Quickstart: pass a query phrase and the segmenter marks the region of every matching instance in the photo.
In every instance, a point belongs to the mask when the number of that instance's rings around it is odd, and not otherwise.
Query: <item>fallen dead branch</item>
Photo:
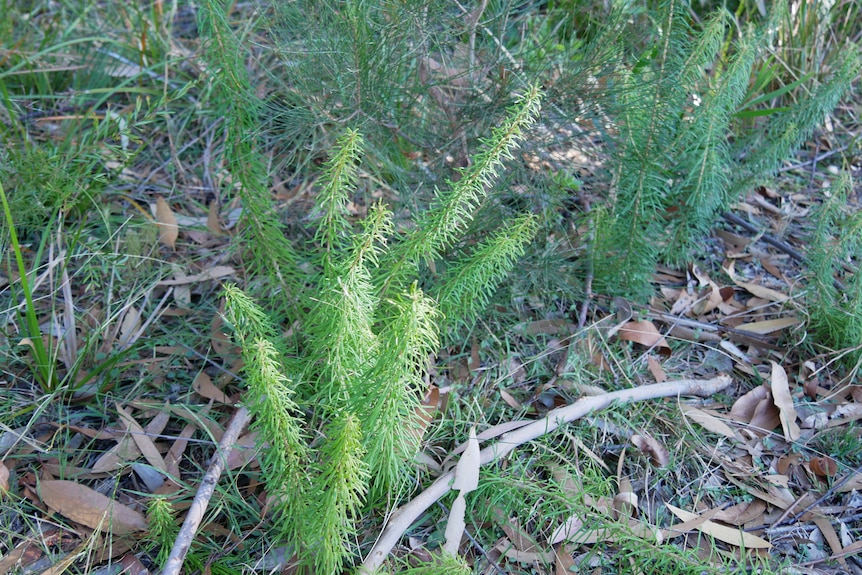
[[[500,436],[500,440],[480,451],[480,465],[486,465],[504,457],[520,445],[552,432],[561,426],[616,403],[628,403],[664,397],[691,395],[704,397],[714,394],[730,385],[732,378],[723,374],[708,380],[681,380],[644,386],[583,398],[572,404],[552,411],[544,418]],[[380,567],[391,550],[405,532],[417,519],[426,510],[450,490],[455,473],[453,469],[441,476],[424,491],[394,512],[375,545],[362,564],[361,573],[370,574]]]
[[[224,468],[229,454],[243,429],[251,417],[249,412],[245,407],[241,407],[236,412],[230,422],[219,444],[208,469],[201,482],[191,506],[188,511],[185,520],[163,569],[162,575],[179,575],[186,555],[196,534],[220,476]]]

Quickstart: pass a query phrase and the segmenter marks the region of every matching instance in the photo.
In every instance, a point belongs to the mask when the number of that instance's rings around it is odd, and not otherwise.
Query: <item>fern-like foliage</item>
[[[540,109],[540,97],[538,87],[534,86],[526,93],[507,111],[508,121],[492,131],[492,136],[483,142],[483,147],[473,159],[473,164],[462,172],[461,177],[457,182],[448,182],[448,190],[437,191],[430,208],[416,220],[416,229],[395,248],[385,263],[390,270],[384,284],[384,292],[388,291],[390,284],[396,289],[402,289],[416,273],[416,267],[421,260],[430,261],[438,258],[466,228],[505,159],[511,159],[511,152],[523,137],[525,129],[534,122]]]
[[[365,384],[365,374],[376,361],[378,346],[374,325],[379,298],[376,293],[370,267],[376,267],[379,252],[391,227],[391,214],[384,206],[376,205],[370,210],[362,232],[356,235],[349,250],[345,249],[334,255],[324,247],[324,266],[306,323],[308,340],[307,353],[312,360],[307,363],[308,372],[303,379],[312,384],[311,396],[316,404],[341,409]]]
[[[672,215],[672,234],[665,249],[665,260],[680,262],[686,259],[713,225],[715,216],[727,207],[734,197],[730,192],[730,168],[733,164],[733,155],[727,135],[733,132],[734,115],[746,95],[746,87],[754,65],[770,40],[775,28],[774,20],[759,30],[750,30],[739,39],[729,60],[706,84],[696,75],[690,75],[686,83],[693,87],[703,86],[696,94],[699,102],[689,117],[684,117],[673,149],[679,151],[672,170],[677,178],[664,205],[676,210]],[[701,37],[701,59],[696,71],[701,72],[716,56],[728,22],[726,12],[719,12],[707,23]]]
[[[608,213],[596,219],[595,242],[603,264],[595,267],[596,283],[603,292],[643,295],[661,248],[656,239],[664,235],[664,205],[672,184],[671,149],[680,121],[678,114],[687,97],[686,88],[680,81],[695,74],[685,66],[695,68],[702,65],[701,50],[694,51],[689,44],[684,4],[673,0],[664,9],[662,20],[659,24],[660,36],[656,45],[643,54],[632,68],[619,70],[620,97],[617,106],[620,112],[620,135],[615,153],[614,188]],[[684,56],[690,53],[692,57],[687,63]],[[705,35],[701,43],[710,44]]]
[[[198,24],[201,36],[207,41],[205,55],[215,96],[233,104],[224,119],[226,124],[224,157],[227,168],[239,186],[243,204],[243,232],[246,236],[245,246],[250,250],[252,268],[260,275],[274,279],[280,283],[283,292],[290,293],[299,281],[296,277],[298,261],[293,247],[287,239],[278,218],[273,217],[267,182],[269,176],[258,139],[254,137],[260,122],[261,103],[252,89],[242,59],[245,52],[226,19],[223,3],[218,0],[203,0],[198,11]]]
[[[381,319],[382,329],[379,340],[380,352],[375,364],[367,375],[365,391],[354,398],[354,409],[360,416],[367,433],[364,439],[368,462],[374,473],[370,487],[372,498],[377,499],[401,486],[409,476],[409,468],[418,450],[422,434],[419,427],[420,405],[426,390],[424,379],[429,357],[439,349],[437,320],[438,314],[434,301],[427,297],[414,283],[408,292],[389,301],[385,309],[392,316]]]
[[[745,154],[745,158],[734,172],[730,188],[735,195],[755,184],[764,182],[796,148],[811,136],[833,110],[862,70],[862,54],[857,46],[851,44],[848,49],[835,64],[833,72],[825,81],[814,86],[808,96],[787,109],[770,116],[768,122],[760,129],[734,147],[734,153]]]
[[[862,280],[858,269],[848,274],[843,267],[851,262],[858,267],[858,255],[862,249],[862,214],[848,212],[846,199],[852,188],[852,179],[845,173],[832,186],[830,195],[812,216],[812,221],[816,223],[808,256],[810,275],[810,281],[806,299],[811,329],[819,341],[834,348],[845,357],[846,363],[857,371],[862,360]]]
[[[443,315],[443,323],[455,327],[461,322],[471,322],[488,303],[488,297],[494,288],[504,279],[515,264],[524,254],[525,248],[537,230],[537,218],[531,214],[525,214],[484,240],[469,253],[456,260],[446,271],[439,282],[434,296]]]
[[[353,521],[361,509],[368,479],[368,470],[363,458],[362,439],[363,435],[358,418],[350,412],[342,412],[326,428],[326,441],[321,449],[319,467],[313,489],[309,495],[309,513],[306,518],[304,562],[314,567],[313,573],[337,573],[350,552],[349,539],[354,533]]]
[[[745,132],[738,117],[748,93],[749,82],[770,46],[787,7],[784,2],[775,3],[771,17],[760,26],[743,32],[735,42],[726,41],[732,18],[720,10],[694,31],[689,28],[686,3],[670,0],[659,9],[663,15],[656,44],[644,52],[632,66],[621,69],[617,75],[621,90],[614,108],[619,125],[619,135],[615,139],[613,189],[607,205],[594,211],[595,236],[592,254],[597,290],[607,293],[645,297],[649,291],[648,281],[658,261],[679,264],[690,260],[719,215],[753,185],[766,182],[798,146],[822,123],[858,74],[862,61],[856,49],[837,62],[831,76],[793,106],[768,111],[765,123]]]
[[[356,186],[356,171],[362,139],[356,130],[347,130],[339,140],[336,147],[337,152],[326,164],[321,180],[321,187],[316,199],[313,215],[317,215],[319,219],[315,240],[323,253],[325,267],[331,263],[332,254],[343,250],[348,239],[350,227],[347,217],[348,192]]]
[[[353,523],[365,508],[402,492],[423,436],[422,401],[427,391],[426,376],[429,358],[438,350],[444,308],[448,326],[471,321],[518,259],[536,231],[535,217],[527,213],[497,230],[460,259],[437,281],[428,281],[428,294],[420,288],[420,262],[436,260],[458,243],[497,172],[539,110],[539,91],[534,87],[525,93],[459,180],[437,196],[427,211],[418,217],[415,229],[399,236],[394,230],[391,212],[382,204],[373,205],[359,227],[350,224],[346,208],[363,142],[358,132],[348,129],[322,170],[321,187],[313,212],[316,224],[312,249],[300,252],[307,263],[308,282],[299,288],[297,348],[291,361],[278,362],[277,335],[265,313],[237,288],[227,287],[227,320],[234,326],[245,362],[244,372],[249,386],[245,399],[266,444],[263,467],[271,493],[276,496],[282,533],[300,546],[299,563],[311,573],[337,573],[352,550]],[[313,450],[304,438],[316,437]]]
[[[280,530],[285,539],[296,540],[304,533],[307,501],[303,495],[307,487],[306,466],[308,458],[304,421],[298,416],[299,409],[294,400],[294,383],[286,375],[283,363],[284,351],[276,349],[276,332],[262,309],[250,298],[235,286],[227,285],[225,289],[227,319],[234,327],[234,332],[242,351],[247,389],[244,402],[254,417],[252,426],[260,431],[259,442],[263,452],[262,467],[267,470],[267,485],[279,508]]]

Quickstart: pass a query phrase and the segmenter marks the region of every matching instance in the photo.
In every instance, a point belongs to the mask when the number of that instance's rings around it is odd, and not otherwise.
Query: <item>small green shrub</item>
[[[355,181],[362,141],[357,131],[347,129],[325,166],[314,210],[316,230],[311,251],[296,249],[285,242],[274,219],[267,215],[259,154],[244,136],[254,113],[246,79],[228,47],[235,41],[217,4],[211,2],[203,12],[202,27],[219,46],[212,51],[215,84],[239,102],[228,115],[228,163],[242,184],[242,195],[248,210],[245,229],[257,263],[267,268],[267,276],[283,279],[302,321],[290,362],[272,324],[258,305],[237,288],[227,288],[227,316],[243,349],[248,391],[245,401],[254,414],[261,442],[266,444],[263,466],[271,494],[277,500],[283,537],[299,544],[300,562],[317,573],[335,573],[348,557],[358,512],[398,492],[410,475],[408,470],[421,438],[420,414],[428,357],[438,349],[440,327],[472,319],[515,262],[535,232],[533,217],[527,214],[499,230],[460,259],[442,278],[419,287],[421,265],[439,259],[460,240],[497,171],[538,113],[540,93],[535,87],[523,95],[456,182],[449,182],[409,231],[395,233],[391,214],[383,204],[373,206],[358,232],[346,219],[348,198]],[[289,261],[308,261],[303,279],[280,272]],[[310,437],[320,437],[311,447]]]
[[[810,321],[809,328],[815,336],[815,341],[836,351],[844,358],[844,363],[857,371],[862,363],[862,279],[858,271],[858,255],[862,246],[862,214],[852,212],[847,205],[847,197],[852,187],[852,179],[845,173],[833,185],[828,196],[811,219],[816,223],[808,256],[810,280],[806,301]]]
[[[746,110],[752,107],[749,83],[768,51],[786,9],[782,3],[775,4],[771,18],[757,28],[743,31],[738,40],[726,45],[730,16],[721,10],[692,31],[684,3],[667,2],[658,12],[663,16],[654,46],[643,52],[633,66],[619,70],[620,89],[613,115],[618,121],[619,135],[610,139],[614,146],[612,193],[607,203],[595,211],[596,232],[591,258],[602,263],[596,267],[596,289],[602,293],[644,297],[649,294],[649,281],[658,261],[678,264],[690,261],[696,248],[713,227],[717,216],[753,186],[768,181],[787,157],[822,123],[859,73],[862,60],[856,50],[835,58],[830,74],[794,102],[780,108]],[[743,120],[756,115],[764,121],[746,126]],[[762,102],[779,96],[783,91],[762,95]]]

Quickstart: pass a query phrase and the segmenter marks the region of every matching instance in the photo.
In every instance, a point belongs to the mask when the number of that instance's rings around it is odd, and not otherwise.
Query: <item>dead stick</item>
[[[552,411],[544,418],[501,436],[500,440],[480,452],[480,465],[486,465],[504,457],[518,446],[551,432],[563,425],[609,406],[614,402],[627,403],[665,397],[684,395],[709,396],[727,387],[731,382],[731,378],[723,374],[709,380],[681,380],[649,385],[583,398],[574,403]],[[417,519],[426,510],[449,491],[454,477],[454,468],[441,476],[415,498],[394,512],[378,540],[363,563],[360,572],[367,575],[379,568],[391,550],[405,532]]]
[[[214,492],[215,487],[225,466],[228,455],[251,416],[246,407],[240,407],[232,418],[219,444],[208,469],[199,486],[194,499],[164,567],[161,575],[179,575],[186,555],[200,525],[209,502]]]

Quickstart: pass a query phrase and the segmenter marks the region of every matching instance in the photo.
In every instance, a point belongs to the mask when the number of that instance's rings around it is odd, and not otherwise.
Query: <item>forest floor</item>
[[[461,551],[477,573],[659,573],[729,572],[862,574],[862,391],[856,366],[843,360],[857,349],[829,350],[810,339],[804,295],[809,276],[805,240],[817,222],[810,219],[843,170],[853,176],[852,210],[862,207],[859,102],[846,102],[808,145],[788,161],[773,186],[755,189],[714,225],[702,258],[686,267],[655,269],[653,298],[645,305],[594,293],[550,306],[527,295],[503,309],[497,306],[460,341],[451,342],[430,362],[424,447],[416,463],[416,492],[401,497],[404,504],[456,462],[471,426],[485,443],[585,397],[679,380],[708,381],[727,373],[731,384],[707,398],[669,397],[613,405],[520,446],[486,473],[471,503]],[[242,205],[230,193],[230,175],[219,168],[219,119],[162,111],[137,115],[142,99],[159,95],[132,82],[106,90],[96,114],[73,103],[74,85],[61,94],[50,91],[57,74],[74,74],[77,60],[52,57],[0,75],[6,84],[26,74],[33,82],[31,93],[11,93],[17,110],[31,110],[13,121],[5,114],[4,142],[32,142],[28,163],[0,169],[21,248],[15,251],[4,228],[0,293],[2,362],[0,411],[0,573],[149,573],[159,569],[243,394],[238,350],[225,333],[221,283],[246,281],[245,253],[237,241]],[[267,537],[268,503],[256,454],[256,434],[244,432],[230,453],[186,564],[186,573],[291,572],[291,549]],[[420,515],[391,553],[407,562],[430,558],[442,542],[448,509],[442,503]],[[281,214],[302,214],[315,195],[312,176],[285,181],[271,181],[273,207]],[[99,47],[106,80],[117,82],[154,74]],[[95,125],[73,158],[64,147],[69,126],[90,116]],[[387,515],[367,519],[356,545],[360,553],[370,550]],[[197,45],[178,31],[171,47],[176,57],[193,59]],[[572,171],[595,174],[602,169],[578,154]],[[368,180],[369,196],[397,202],[399,198]],[[33,339],[40,335],[51,365],[40,364]],[[63,217],[45,207],[49,196],[63,197]],[[601,191],[584,188],[578,202],[597,203]],[[155,85],[181,82],[166,66]],[[119,126],[109,140],[101,140],[99,123]],[[30,191],[15,187],[24,175],[42,186]],[[157,502],[168,502],[166,526],[160,520]],[[351,214],[361,220],[366,205],[357,201]],[[190,80],[186,95],[202,89]]]

